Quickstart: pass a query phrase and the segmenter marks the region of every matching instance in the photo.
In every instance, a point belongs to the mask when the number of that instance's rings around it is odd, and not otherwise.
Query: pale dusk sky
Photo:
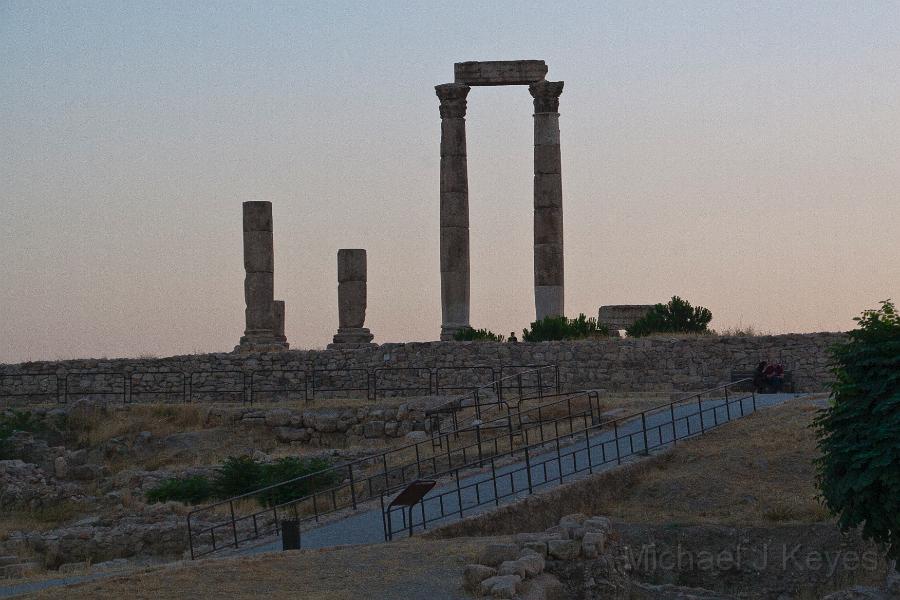
[[[287,301],[287,337],[294,348],[325,347],[337,329],[336,253],[339,248],[367,248],[369,268],[368,326],[380,342],[435,340],[440,332],[438,185],[440,123],[434,85],[453,81],[453,63],[468,60],[544,59],[551,79],[566,82],[560,99],[567,313],[595,315],[600,304],[659,302],[676,294],[713,310],[713,328],[753,325],[766,332],[849,330],[853,316],[887,298],[900,296],[900,3],[764,2],[493,2],[489,3],[57,2],[0,2],[0,361],[230,351],[243,331],[241,201],[270,199],[274,206],[276,298]],[[532,103],[526,87],[472,88],[467,117],[471,234],[472,324],[506,334],[533,320],[532,231]]]

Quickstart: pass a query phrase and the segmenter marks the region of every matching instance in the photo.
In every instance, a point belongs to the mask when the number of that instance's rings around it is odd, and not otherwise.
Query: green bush
[[[253,491],[262,487],[263,474],[262,465],[249,456],[243,455],[236,457],[230,457],[216,470],[216,474],[212,483],[216,497],[227,498],[244,494]]]
[[[657,333],[709,333],[708,325],[712,318],[712,313],[702,306],[692,307],[690,303],[675,295],[667,304],[657,304],[643,317],[626,330],[627,334],[632,337],[639,337]]]
[[[523,329],[523,341],[530,342],[584,339],[584,338],[609,335],[608,328],[604,325],[598,324],[596,318],[588,318],[582,313],[577,318],[571,319],[564,316],[549,316],[539,321],[531,322],[531,329]]]
[[[15,459],[9,438],[17,431],[32,433],[40,433],[46,431],[47,428],[43,421],[33,416],[30,411],[18,411],[14,410],[6,413],[0,414],[0,460]]]
[[[146,492],[146,498],[149,503],[156,503],[172,501],[177,501],[189,504],[197,504],[213,498],[213,487],[210,481],[203,475],[184,478],[175,478],[164,480],[157,486]]]
[[[833,380],[830,406],[820,411],[814,422],[821,456],[816,460],[818,485],[823,503],[837,518],[844,531],[862,527],[862,536],[885,546],[891,559],[900,559],[900,317],[891,301],[885,301],[879,310],[868,310],[856,319],[860,326],[849,334],[848,341],[831,348]]]
[[[505,341],[505,337],[486,329],[475,329],[471,327],[467,327],[459,330],[455,333],[454,338],[455,341],[490,341],[501,342]]]
[[[327,469],[331,466],[327,460],[319,458],[302,459],[294,457],[282,458],[271,464],[263,465],[262,470],[261,488],[308,475]],[[287,484],[263,493],[260,498],[260,502],[266,506],[278,505],[307,495],[317,490],[328,488],[340,482],[339,474],[332,472],[317,475],[295,482]]]

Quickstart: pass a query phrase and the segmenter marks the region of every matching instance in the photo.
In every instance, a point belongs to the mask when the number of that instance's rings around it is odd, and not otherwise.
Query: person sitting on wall
[[[769,364],[765,369],[764,373],[766,378],[766,382],[769,393],[778,393],[781,391],[784,381],[784,369],[782,365],[777,363],[775,364]]]
[[[767,361],[760,361],[753,373],[753,388],[756,393],[765,393],[767,386],[767,378],[765,374],[765,370],[767,365]]]
[[[510,343],[517,343],[518,341],[517,336],[516,338],[515,332],[510,332],[510,333],[509,337],[507,341]]]

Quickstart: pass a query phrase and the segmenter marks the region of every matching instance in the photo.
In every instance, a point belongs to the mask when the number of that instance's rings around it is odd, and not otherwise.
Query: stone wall
[[[111,401],[121,401],[126,383],[133,392],[140,389],[140,382],[155,381],[147,389],[169,389],[171,399],[179,399],[185,385],[192,384],[193,401],[219,399],[242,400],[247,378],[253,376],[258,383],[267,377],[272,387],[300,387],[304,374],[314,369],[361,369],[341,376],[357,378],[360,387],[365,388],[367,374],[380,367],[425,369],[408,372],[409,380],[426,381],[428,369],[480,365],[496,369],[508,365],[557,364],[562,389],[600,388],[612,392],[674,392],[706,389],[730,381],[732,370],[751,370],[759,360],[777,360],[792,372],[797,391],[823,391],[830,378],[828,347],[846,338],[840,332],[751,337],[662,337],[533,343],[439,342],[388,344],[353,350],[284,351],[275,353],[235,354],[202,354],[153,359],[94,359],[0,365],[0,402],[38,399],[38,394],[46,394],[45,400],[55,398],[56,391],[68,388],[72,397],[102,390]],[[464,384],[476,376],[461,371],[454,375]],[[112,373],[103,375],[78,374],[85,371]],[[394,371],[391,376],[402,378],[406,375]],[[158,382],[147,372],[158,372]],[[366,397],[363,390],[356,397]]]

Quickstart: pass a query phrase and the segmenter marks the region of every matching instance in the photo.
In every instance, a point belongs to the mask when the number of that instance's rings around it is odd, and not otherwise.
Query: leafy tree
[[[607,326],[598,324],[596,318],[588,318],[582,313],[577,318],[571,319],[564,316],[549,316],[539,321],[531,322],[531,329],[523,329],[523,341],[530,342],[582,339],[597,336],[605,336],[609,334]]]
[[[471,327],[467,327],[457,331],[454,335],[454,341],[492,341],[501,342],[505,341],[505,337],[502,335],[496,334],[489,330],[485,329],[475,329]]]
[[[639,319],[630,327],[626,331],[630,337],[640,337],[655,333],[708,333],[708,325],[712,318],[712,313],[706,308],[700,306],[692,307],[690,303],[676,295],[666,304],[657,304],[643,317]]]
[[[821,456],[816,462],[818,483],[823,504],[836,516],[842,529],[847,530],[862,526],[862,536],[886,547],[891,558],[900,559],[900,317],[891,301],[884,301],[880,309],[864,311],[856,320],[860,326],[849,334],[848,341],[831,348],[834,380],[831,386],[831,405],[820,412],[814,422]]]

